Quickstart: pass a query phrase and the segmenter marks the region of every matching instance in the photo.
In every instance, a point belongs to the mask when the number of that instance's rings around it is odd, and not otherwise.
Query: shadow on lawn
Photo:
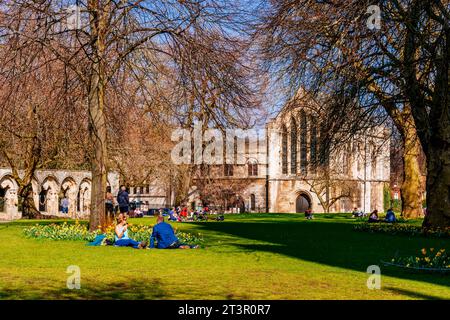
[[[447,239],[399,236],[383,234],[373,234],[354,231],[351,223],[322,222],[315,220],[309,221],[303,220],[297,221],[290,221],[240,222],[229,222],[207,223],[197,225],[203,229],[224,233],[238,237],[231,244],[250,251],[263,251],[275,253],[322,264],[364,272],[366,272],[368,265],[380,265],[382,274],[393,277],[409,279],[443,285],[450,285],[450,277],[444,275],[430,274],[419,274],[407,273],[403,270],[383,267],[379,261],[388,261],[396,255],[402,256],[417,255],[422,247],[445,248],[450,251],[450,243]],[[259,244],[247,239],[266,242],[266,244]]]
[[[397,294],[405,295],[410,297],[414,299],[434,300],[442,300],[442,298],[434,296],[424,294],[416,292],[409,290],[402,289],[398,288],[390,287],[383,288],[383,289],[391,292]]]
[[[48,300],[83,299],[92,300],[117,299],[124,300],[131,299],[135,300],[148,299],[163,299],[166,295],[159,280],[144,281],[137,279],[130,279],[125,282],[121,281],[109,283],[101,283],[95,282],[95,287],[82,281],[80,290],[74,289],[68,289],[65,287],[57,287],[39,288],[39,292],[26,291],[26,296],[24,289],[6,289],[0,290],[0,299],[30,299],[37,300],[41,299]]]

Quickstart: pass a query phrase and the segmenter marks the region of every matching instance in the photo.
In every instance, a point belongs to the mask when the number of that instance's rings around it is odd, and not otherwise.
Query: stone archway
[[[307,209],[311,209],[312,208],[312,204],[311,199],[309,195],[303,192],[301,192],[297,195],[296,202],[296,213],[304,213]]]
[[[40,211],[45,212],[50,215],[57,215],[59,211],[59,193],[60,189],[57,180],[53,177],[49,175],[44,181],[41,187],[41,192],[39,196]]]
[[[20,218],[20,214],[18,208],[17,184],[11,177],[7,176],[0,179],[0,213],[4,214],[6,219],[15,219]]]
[[[77,202],[77,208],[80,215],[81,216],[89,216],[90,214],[90,210],[91,188],[91,181],[87,179],[84,179],[81,183],[78,189]]]
[[[78,187],[74,179],[70,177],[69,177],[65,179],[61,185],[61,193],[67,198],[69,202],[68,213],[69,217],[73,217],[72,218],[76,217],[77,205],[77,201]]]
[[[255,211],[256,209],[256,198],[255,194],[251,194],[250,197],[250,209],[251,211]]]

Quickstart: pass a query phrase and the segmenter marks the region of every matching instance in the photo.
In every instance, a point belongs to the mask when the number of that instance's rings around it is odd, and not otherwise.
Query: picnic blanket
[[[88,243],[87,245],[92,246],[101,246],[103,241],[106,237],[106,235],[102,234],[101,235],[97,235],[93,241]]]

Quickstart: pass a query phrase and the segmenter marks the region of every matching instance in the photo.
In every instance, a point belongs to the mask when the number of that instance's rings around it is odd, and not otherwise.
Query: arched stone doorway
[[[296,199],[296,213],[304,213],[307,209],[311,208],[311,200],[309,196],[305,193],[299,193]]]
[[[237,196],[235,204],[235,206],[237,209],[239,213],[245,213],[246,209],[245,207],[245,203],[244,199],[240,196]]]
[[[59,211],[59,194],[60,188],[57,181],[54,177],[50,176],[44,180],[44,182],[42,185],[39,201],[40,206],[39,211],[44,212],[51,215],[57,215]]]
[[[69,203],[68,211],[68,215],[71,217],[76,217],[77,203],[78,187],[74,179],[70,177],[67,177],[63,182],[61,186],[61,195],[67,198]]]
[[[255,194],[251,194],[250,197],[250,209],[251,211],[255,211],[256,209],[256,199]]]
[[[81,183],[79,187],[77,198],[77,207],[78,211],[81,216],[89,216],[90,212],[90,208],[91,188],[91,181],[87,179],[84,179]]]
[[[5,206],[6,200],[6,195],[7,189],[0,186],[0,213],[5,212],[6,212]]]
[[[41,212],[45,212],[47,211],[46,206],[47,208],[47,190],[44,190],[43,188],[39,194],[39,205],[38,210]]]
[[[20,215],[18,211],[18,202],[17,189],[17,185],[13,179],[9,177],[5,177],[0,180],[0,213],[6,214],[7,219],[13,219],[20,218]]]

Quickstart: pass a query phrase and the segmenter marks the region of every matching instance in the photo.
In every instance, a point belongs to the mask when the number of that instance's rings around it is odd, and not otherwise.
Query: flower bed
[[[433,248],[428,248],[430,249],[423,248],[418,256],[401,257],[397,257],[393,258],[390,262],[382,262],[387,266],[393,266],[418,271],[439,272],[446,273],[450,272],[450,256],[447,254],[445,249],[436,250]]]
[[[78,221],[71,225],[65,222],[59,224],[53,223],[44,225],[38,224],[24,229],[23,231],[26,237],[39,239],[62,240],[87,241],[93,241],[98,234],[106,234],[107,239],[114,242],[114,226],[112,225],[107,227],[103,233],[100,229],[93,231],[89,231],[86,224],[80,224]],[[152,232],[152,226],[144,225],[135,225],[129,224],[129,237],[137,241],[148,241]],[[203,239],[200,234],[196,235],[175,230],[176,235],[182,243],[193,245],[199,244]]]
[[[420,226],[413,225],[404,223],[399,224],[395,223],[374,223],[362,222],[364,223],[359,223],[354,226],[354,230],[359,231],[375,233],[382,233],[391,234],[395,235],[400,234],[412,236],[430,236],[435,237],[450,238],[450,228],[445,229],[429,230],[425,230]]]

